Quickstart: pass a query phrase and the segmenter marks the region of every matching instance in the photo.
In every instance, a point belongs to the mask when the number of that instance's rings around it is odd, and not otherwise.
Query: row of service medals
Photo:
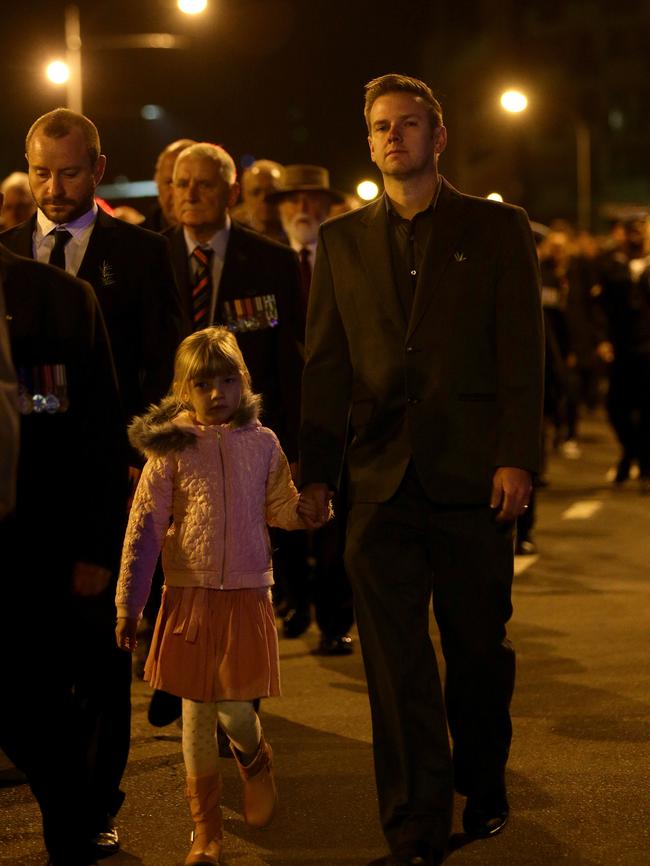
[[[234,332],[241,332],[265,329],[277,326],[279,320],[275,295],[270,294],[236,299],[223,302],[222,310],[224,323],[228,329]]]
[[[29,367],[21,367],[17,368],[18,380],[18,404],[20,413],[24,415],[45,413],[50,415],[61,412],[65,412],[69,406],[66,370],[65,365],[61,364],[54,365],[37,365]]]

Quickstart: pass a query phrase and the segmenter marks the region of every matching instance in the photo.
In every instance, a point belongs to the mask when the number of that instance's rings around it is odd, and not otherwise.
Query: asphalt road
[[[641,497],[633,481],[616,491],[605,480],[606,469],[615,462],[616,448],[602,419],[583,423],[582,459],[570,460],[555,454],[549,464],[550,485],[540,495],[536,537],[540,555],[518,559],[510,636],[518,652],[518,680],[513,706],[514,739],[508,777],[512,816],[506,831],[494,840],[469,843],[459,834],[462,802],[458,801],[449,866],[648,866],[650,862],[650,686],[647,663],[650,632],[650,497]],[[311,655],[319,635],[312,629],[301,639],[281,642],[284,697],[263,703],[263,724],[275,750],[281,802],[274,824],[265,831],[250,831],[241,818],[239,785],[233,761],[225,761],[225,825],[224,866],[361,866],[386,852],[378,822],[373,782],[369,712],[360,655],[330,660]],[[106,862],[112,866],[181,866],[189,845],[190,820],[184,799],[180,731],[174,724],[160,732],[147,724],[148,688],[139,680],[134,686],[134,715],[131,759],[124,783],[127,798],[118,820],[124,850]],[[39,866],[44,863],[38,812],[26,785],[0,787],[0,865]]]

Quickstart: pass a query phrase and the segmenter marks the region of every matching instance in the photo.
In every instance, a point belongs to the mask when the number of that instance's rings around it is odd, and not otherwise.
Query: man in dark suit
[[[376,862],[393,866],[437,866],[442,860],[450,826],[453,788],[467,797],[463,820],[468,835],[483,838],[501,830],[509,816],[504,774],[511,736],[509,705],[514,684],[514,653],[506,637],[513,566],[513,521],[526,508],[539,458],[542,393],[542,332],[538,274],[534,246],[526,215],[521,209],[461,195],[439,176],[436,163],[447,142],[441,109],[426,83],[404,76],[388,75],[366,86],[366,116],[371,156],[384,176],[385,194],[371,205],[325,223],[321,230],[308,311],[301,439],[301,479],[304,492],[326,517],[328,496],[339,484],[350,422],[353,434],[347,453],[351,505],[346,552],[370,696],[376,776],[382,824],[392,854]],[[445,701],[429,634],[429,603],[432,598],[446,664]],[[453,760],[449,748],[447,722],[453,739]]]
[[[230,219],[229,211],[237,200],[239,189],[234,162],[224,149],[212,144],[202,143],[190,146],[178,156],[174,171],[175,209],[179,225],[166,233],[171,245],[172,262],[186,317],[192,322],[192,331],[214,323],[226,325],[235,333],[251,375],[254,389],[263,396],[263,422],[277,433],[290,462],[297,461],[297,435],[299,420],[299,399],[302,362],[296,342],[300,279],[297,257],[290,249],[240,225]],[[204,274],[207,281],[200,296],[196,294],[197,283]],[[196,255],[209,259],[207,266],[201,263]]]
[[[106,166],[96,127],[88,118],[65,109],[57,109],[37,119],[25,137],[30,185],[39,210],[31,220],[0,235],[1,241],[16,253],[55,265],[89,282],[95,290],[109,335],[120,392],[124,422],[164,396],[171,383],[174,352],[182,336],[182,313],[165,240],[160,236],[108,216],[97,205],[93,196]],[[131,657],[117,649],[114,639],[115,603],[108,590],[84,620],[88,631],[82,636],[95,667],[78,678],[76,692],[86,709],[88,752],[92,762],[94,793],[106,816],[97,836],[98,848],[105,854],[117,851],[120,842],[113,822],[124,796],[118,787],[129,754]],[[132,453],[131,482],[137,482],[139,461]],[[126,515],[115,512],[112,522],[121,525]],[[96,668],[101,657],[103,669],[99,675]]]
[[[53,866],[85,866],[95,861],[93,839],[106,816],[96,796],[94,775],[87,759],[88,716],[83,707],[88,676],[100,682],[105,673],[105,652],[86,640],[86,633],[114,591],[108,588],[111,572],[121,547],[121,526],[114,516],[125,511],[127,492],[127,444],[107,334],[92,287],[60,270],[13,255],[0,243],[0,279],[5,291],[8,332],[18,381],[18,405],[20,413],[20,445],[15,510],[0,523],[3,576],[1,594],[5,615],[0,637],[2,712],[0,719],[0,745],[25,774],[42,811],[44,837]],[[16,649],[27,644],[30,652]]]

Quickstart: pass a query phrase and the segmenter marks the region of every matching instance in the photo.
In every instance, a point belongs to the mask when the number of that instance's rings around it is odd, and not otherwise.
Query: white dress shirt
[[[48,263],[55,241],[54,233],[57,228],[65,228],[72,236],[65,247],[65,270],[69,273],[76,276],[79,270],[85,254],[98,212],[98,207],[95,202],[92,208],[76,219],[67,223],[53,223],[39,208],[37,211],[36,226],[33,237],[33,256],[38,262]]]

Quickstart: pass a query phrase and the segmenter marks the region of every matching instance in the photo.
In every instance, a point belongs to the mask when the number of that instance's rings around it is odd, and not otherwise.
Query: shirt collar
[[[435,211],[438,201],[442,185],[442,176],[439,176],[437,186],[429,205],[413,217],[414,220],[419,214],[426,213],[432,213]],[[388,216],[400,220],[406,220],[398,212],[387,193],[385,195],[385,203]]]
[[[56,223],[51,221],[40,208],[37,211],[37,227],[42,236],[45,237],[58,228],[64,228],[68,230],[73,237],[77,237],[85,230],[95,222],[98,211],[98,205],[94,202],[92,208],[74,220],[66,223]]]
[[[191,237],[187,228],[183,226],[183,233],[187,249],[188,256],[191,256],[194,249],[198,246],[205,248],[210,247],[219,259],[224,260],[231,227],[231,219],[229,214],[226,214],[224,227],[216,232],[207,242],[199,243]]]

